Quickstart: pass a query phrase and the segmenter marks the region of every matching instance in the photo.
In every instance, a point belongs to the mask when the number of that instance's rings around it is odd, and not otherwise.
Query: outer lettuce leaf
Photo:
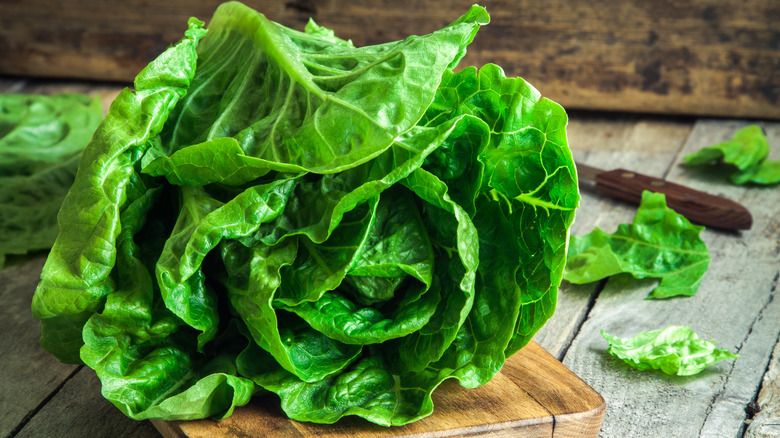
[[[602,335],[609,344],[608,352],[624,361],[631,366],[640,370],[659,369],[665,373],[671,375],[688,376],[697,374],[710,365],[726,359],[737,359],[739,355],[733,354],[726,350],[716,348],[714,343],[700,339],[688,326],[670,326],[664,329],[643,332],[631,338],[621,338],[610,335],[602,330]]]
[[[60,232],[47,259],[32,303],[33,315],[42,321],[41,344],[64,362],[79,363],[78,351],[82,344],[81,331],[87,319],[102,307],[106,296],[115,288],[110,274],[117,255],[116,242],[120,229],[119,214],[126,197],[125,190],[133,171],[133,164],[148,145],[148,141],[160,131],[168,113],[185,92],[194,72],[197,59],[195,47],[205,31],[197,20],[191,20],[185,39],[169,49],[139,73],[135,81],[135,92],[125,88],[117,97],[83,154],[77,176],[64,201],[58,219]]]
[[[757,125],[751,125],[737,131],[731,140],[703,148],[696,152],[685,157],[686,164],[693,166],[705,165],[719,162],[726,163],[731,169],[730,179],[736,184],[750,183],[768,185],[780,183],[780,161],[766,160],[769,153],[769,146],[764,131]]]
[[[305,34],[282,27],[236,2],[219,7],[206,36],[195,21],[186,38],[143,71],[134,91],[121,94],[89,148],[91,160],[83,165],[62,215],[71,229],[61,235],[46,266],[32,308],[44,324],[42,344],[65,360],[82,360],[98,372],[105,396],[132,418],[223,418],[257,391],[275,391],[291,419],[331,423],[346,415],[359,415],[379,424],[399,426],[432,413],[432,392],[444,379],[455,378],[468,388],[484,384],[498,372],[507,356],[523,346],[553,311],[565,255],[568,232],[579,197],[573,163],[565,140],[566,113],[522,80],[506,78],[498,66],[452,71],[488,14],[478,6],[439,32],[376,46],[358,48],[311,22]]]
[[[415,125],[431,103],[444,70],[459,59],[481,24],[488,23],[485,9],[474,7],[458,21],[434,33],[383,45],[355,48],[347,44],[333,44],[333,37],[315,33],[302,33],[280,26],[239,3],[227,3],[210,23],[210,33],[199,49],[200,62],[209,65],[196,75],[189,94],[173,115],[160,144],[146,156],[144,171],[156,176],[164,175],[174,184],[203,184],[220,181],[235,184],[261,176],[270,171],[333,173],[348,169],[379,155],[392,145],[395,139]]]
[[[661,278],[660,283],[647,298],[666,298],[681,295],[691,296],[695,294],[711,260],[706,245],[699,236],[704,227],[692,225],[688,220],[667,207],[664,194],[645,191],[632,224],[621,224],[613,235],[596,228],[586,236],[572,236],[564,279],[573,283],[582,284],[600,280],[621,273],[628,273],[637,278]]]
[[[89,142],[102,117],[102,109],[99,99],[78,94],[42,95],[0,94],[0,270],[7,254],[24,254],[33,250],[50,248],[55,241],[58,231],[56,217],[68,189],[73,183],[82,151]]]
[[[457,73],[448,72],[433,104],[426,115],[425,123],[433,126],[451,117],[462,117],[472,121],[472,129],[440,148],[427,159],[426,167],[443,179],[451,189],[451,197],[468,211],[479,231],[480,267],[477,273],[477,307],[491,310],[488,317],[472,325],[481,332],[478,336],[495,342],[493,356],[485,362],[503,364],[503,354],[510,355],[525,345],[554,311],[558,284],[563,273],[568,233],[579,199],[576,176],[565,133],[567,116],[560,106],[540,96],[537,90],[520,78],[506,78],[499,66],[487,65],[480,70],[467,68]],[[504,332],[506,319],[517,321],[512,332]],[[507,309],[519,309],[519,313],[502,313]],[[510,342],[499,347],[507,336]],[[497,373],[501,365],[491,367]]]

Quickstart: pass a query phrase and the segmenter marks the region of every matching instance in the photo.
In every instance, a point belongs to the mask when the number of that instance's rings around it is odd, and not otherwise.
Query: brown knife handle
[[[604,194],[636,204],[640,203],[643,190],[647,190],[665,194],[667,205],[680,214],[692,221],[707,226],[725,229],[742,230],[749,229],[752,225],[752,216],[746,208],[737,203],[727,199],[702,192],[661,179],[622,169],[617,169],[601,173],[596,176],[596,189]]]

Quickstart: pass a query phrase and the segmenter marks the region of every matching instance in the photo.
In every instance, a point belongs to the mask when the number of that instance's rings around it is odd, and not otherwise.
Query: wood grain
[[[248,405],[236,410],[232,416],[220,422],[209,420],[181,422],[153,422],[164,436],[170,438],[188,438],[262,436],[297,437],[390,437],[427,438],[452,436],[553,437],[594,437],[598,435],[604,413],[604,399],[537,344],[533,342],[506,361],[505,367],[491,382],[479,388],[465,390],[454,381],[446,381],[433,394],[435,410],[432,415],[417,422],[400,427],[384,428],[353,417],[345,418],[332,425],[295,422],[286,418],[279,407],[279,400],[271,397],[254,400]]]
[[[463,64],[481,65],[492,61],[504,67],[508,74],[526,78],[545,94],[568,108],[780,119],[780,3],[772,0],[659,2],[594,0],[588,2],[487,0],[482,2],[492,15],[492,23],[480,31]],[[145,0],[81,0],[70,2],[51,0],[0,0],[0,74],[63,77],[127,81],[166,47],[181,38],[189,15],[208,21],[220,0],[170,0],[162,3]],[[327,0],[245,0],[248,5],[293,28],[301,29],[310,16],[360,45],[386,42],[439,29],[467,10],[473,0],[424,1],[420,0],[343,1]]]
[[[83,367],[69,379],[59,390],[24,426],[14,438],[65,437],[145,438],[159,438],[159,434],[149,421],[136,421],[127,417],[100,394],[100,382],[93,370],[87,367]]]
[[[18,429],[28,416],[32,415],[44,399],[57,390],[58,386],[76,370],[76,366],[61,364],[39,346],[40,325],[30,314],[31,297],[38,280],[43,263],[43,257],[39,256],[26,263],[14,263],[14,259],[8,259],[11,265],[0,271],[0,331],[0,352],[2,352],[2,371],[0,375],[0,436],[7,436]]]
[[[754,415],[750,420],[744,438],[777,438],[780,434],[780,343],[779,341],[774,350],[769,367],[763,379],[761,390],[754,406],[751,407],[748,415]]]
[[[722,174],[692,171],[678,164],[669,174],[670,179],[701,189],[716,190],[750,208],[754,217],[753,229],[736,234],[708,232],[705,236],[713,260],[699,292],[688,308],[678,316],[689,315],[690,320],[701,327],[703,337],[716,340],[723,346],[739,353],[742,357],[731,364],[723,378],[723,385],[712,393],[700,431],[702,437],[742,437],[747,405],[754,400],[780,333],[780,301],[776,297],[780,278],[780,217],[778,207],[780,203],[780,191],[778,187],[734,186]],[[738,120],[729,121],[704,119],[698,121],[680,157],[731,137],[735,131],[754,122]],[[766,132],[771,149],[770,158],[780,159],[780,122],[758,123]]]
[[[9,266],[0,271],[0,350],[2,354],[2,372],[0,376],[0,436],[12,436],[18,438],[53,436],[69,436],[154,437],[158,435],[149,422],[137,422],[126,417],[101,395],[99,381],[91,369],[61,363],[39,345],[40,323],[32,317],[30,309],[32,296],[39,279],[44,260],[44,254],[39,253],[29,256],[16,256],[9,258]]]
[[[647,437],[650,430],[654,436],[706,437],[742,437],[747,405],[754,400],[780,331],[780,300],[776,299],[780,261],[780,218],[777,214],[780,195],[776,188],[733,186],[724,175],[683,167],[681,157],[702,147],[730,138],[734,131],[746,125],[747,120],[697,120],[692,129],[640,129],[641,120],[627,130],[612,131],[615,136],[598,135],[598,129],[574,125],[570,134],[572,145],[578,144],[578,133],[589,132],[581,148],[575,147],[575,157],[599,167],[622,167],[637,170],[735,200],[748,207],[754,215],[754,224],[750,231],[731,233],[706,230],[702,234],[713,260],[696,296],[667,300],[647,300],[646,296],[658,283],[653,280],[635,280],[626,276],[613,277],[602,289],[597,284],[590,300],[574,300],[584,308],[567,310],[585,315],[577,333],[555,333],[556,327],[565,326],[569,321],[557,321],[555,315],[537,337],[542,345],[560,345],[564,364],[598,391],[608,401],[601,435],[605,437]],[[606,345],[599,330],[624,337],[674,324],[689,325],[702,337],[741,355],[737,361],[722,362],[693,377],[685,378],[634,370],[606,354]],[[635,208],[585,191],[573,234],[584,234],[597,225],[611,233],[618,223],[631,222]],[[760,123],[766,129],[774,158],[780,151],[780,123]],[[565,282],[561,289],[562,302],[571,293],[572,287]],[[596,118],[591,125],[609,124]],[[574,337],[569,345],[563,341],[563,337]],[[602,141],[604,146],[588,146]],[[646,151],[654,145],[656,153]]]

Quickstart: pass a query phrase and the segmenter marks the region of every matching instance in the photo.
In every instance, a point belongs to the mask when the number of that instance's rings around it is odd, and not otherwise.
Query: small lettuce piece
[[[666,298],[681,295],[691,296],[695,294],[709,265],[710,259],[707,247],[700,237],[703,226],[694,226],[685,218],[666,206],[664,194],[645,191],[632,224],[620,224],[615,234],[608,234],[597,227],[588,235],[571,237],[564,279],[572,283],[581,284],[593,282],[621,273],[629,273],[639,279],[647,277],[662,279],[660,283],[647,298]]]
[[[0,269],[7,254],[24,254],[30,251],[50,248],[59,232],[56,217],[65,196],[75,177],[82,152],[90,140],[102,117],[101,99],[73,93],[55,95],[0,94]]]
[[[702,340],[695,334],[689,326],[670,326],[663,329],[643,332],[631,338],[622,338],[611,335],[602,330],[601,334],[609,344],[608,353],[619,358],[631,366],[640,370],[659,369],[669,375],[690,376],[700,372],[707,367],[722,360],[736,359],[740,356],[732,353],[725,349],[718,349],[713,342]]]
[[[758,125],[750,125],[735,132],[731,140],[705,147],[694,153],[687,155],[684,159],[687,164],[693,166],[707,165],[718,162],[729,164],[733,170],[729,178],[736,184],[750,183],[768,185],[780,183],[780,161],[767,160],[769,149],[768,141],[764,132]]]

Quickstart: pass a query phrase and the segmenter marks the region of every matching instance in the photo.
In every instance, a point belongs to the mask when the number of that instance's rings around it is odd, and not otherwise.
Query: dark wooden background
[[[508,74],[526,78],[544,94],[569,108],[658,113],[780,119],[780,0],[717,1],[615,0],[568,1],[488,0],[483,2],[492,16],[492,23],[481,30],[464,62],[476,65],[492,62],[502,65]],[[151,59],[180,38],[190,15],[208,22],[219,0],[0,0],[0,75],[71,78],[128,81]],[[436,30],[464,13],[474,0],[427,1],[419,0],[344,1],[330,0],[246,0],[247,4],[286,25],[302,30],[309,16],[359,45],[384,42]]]

